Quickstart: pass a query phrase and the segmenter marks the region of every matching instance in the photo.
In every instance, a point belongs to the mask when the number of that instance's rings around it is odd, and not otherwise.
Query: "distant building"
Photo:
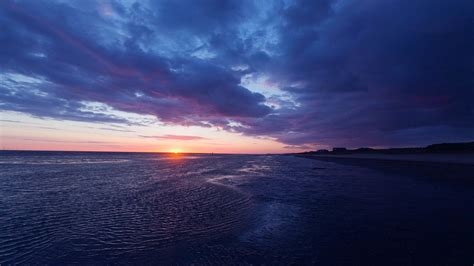
[[[348,150],[346,148],[342,147],[335,147],[331,150],[334,152],[345,152]]]

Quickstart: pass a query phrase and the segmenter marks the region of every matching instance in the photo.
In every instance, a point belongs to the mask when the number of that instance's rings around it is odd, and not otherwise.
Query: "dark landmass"
[[[424,147],[393,148],[381,149],[376,149],[364,147],[355,149],[348,149],[339,147],[335,147],[332,151],[324,150],[312,151],[300,153],[298,154],[313,155],[311,154],[328,155],[355,154],[422,154],[459,153],[474,153],[474,140],[473,142],[457,143],[448,143],[434,144]]]
[[[342,148],[335,148],[331,151],[326,150],[322,150],[293,154],[294,155],[307,158],[329,161],[338,161],[336,162],[349,161],[353,162],[356,160],[359,162],[363,160],[374,160],[381,161],[385,160],[394,161],[405,161],[414,162],[415,165],[421,162],[425,162],[457,164],[464,164],[474,165],[474,142],[467,142],[465,143],[451,143],[435,144],[424,147],[400,148],[377,149],[367,148],[350,149]]]

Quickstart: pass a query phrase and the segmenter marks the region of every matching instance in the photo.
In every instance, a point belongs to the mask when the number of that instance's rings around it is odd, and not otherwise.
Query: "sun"
[[[172,149],[171,148],[170,153],[177,154],[181,153],[181,150],[178,148],[173,148],[175,149]]]

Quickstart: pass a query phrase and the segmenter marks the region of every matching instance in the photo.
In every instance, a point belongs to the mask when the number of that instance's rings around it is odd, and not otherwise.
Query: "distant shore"
[[[318,154],[299,154],[296,156],[314,159],[326,160],[351,159],[372,159],[381,160],[400,161],[423,162],[453,163],[460,164],[469,164],[474,165],[474,154],[468,154],[464,153],[456,154],[450,153],[442,154],[444,153],[432,154],[383,154],[372,153],[368,154],[346,154],[334,155],[326,154],[328,155]]]
[[[349,149],[342,147],[334,147],[332,151],[325,150],[321,150],[305,152],[293,155],[308,158],[326,160],[341,160],[343,159],[362,160],[373,159],[371,160],[417,162],[448,163],[474,165],[474,141],[469,142],[459,143],[441,143],[429,145],[425,147],[390,148],[380,149],[367,148]]]

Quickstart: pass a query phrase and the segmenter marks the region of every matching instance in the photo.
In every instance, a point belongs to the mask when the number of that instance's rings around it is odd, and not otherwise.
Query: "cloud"
[[[8,86],[2,86],[2,97],[7,103],[1,109],[26,112],[37,116],[61,119],[120,122],[116,117],[104,117],[97,114],[93,115],[81,111],[81,102],[101,102],[118,110],[156,116],[165,122],[180,124],[201,124],[216,117],[262,117],[272,110],[263,104],[265,99],[261,94],[252,92],[239,85],[241,74],[221,65],[196,58],[149,52],[140,47],[141,39],[130,35],[130,39],[124,39],[115,32],[109,30],[110,25],[104,21],[92,18],[82,10],[68,5],[49,3],[45,6],[7,1],[2,3],[3,10],[1,18],[7,29],[2,34],[3,43],[1,52],[3,79],[7,80],[6,73],[31,77],[41,80],[41,84],[27,84],[21,80],[10,80]],[[44,10],[54,10],[69,14],[75,19],[73,23]],[[126,31],[130,25],[135,25],[131,30],[135,29],[137,21],[130,21],[120,26]],[[91,22],[95,22],[97,32],[90,33],[84,30],[89,27]],[[148,21],[143,22],[143,27],[150,27],[157,17],[150,17]],[[33,87],[40,91],[40,95],[26,92]],[[140,9],[135,6],[131,9],[123,12],[137,13]],[[47,101],[56,110],[44,109]],[[107,42],[118,42],[122,44],[110,46]],[[107,37],[98,40],[94,34]],[[23,93],[11,93],[12,88]],[[159,37],[157,32],[153,32],[154,36]],[[130,30],[129,34],[138,34]],[[151,42],[142,45],[151,46]],[[203,16],[209,15],[204,11]]]
[[[106,144],[111,142],[95,141],[72,141],[60,140],[56,140],[40,138],[22,138],[21,140],[29,141],[42,142],[60,143],[64,143],[81,144]]]
[[[275,137],[282,142],[293,145],[322,143],[336,145],[358,146],[425,144],[430,142],[471,140],[474,133],[474,106],[471,100],[474,96],[474,82],[472,68],[474,53],[471,48],[474,44],[474,24],[472,24],[474,5],[473,1],[462,1],[455,3],[443,1],[371,1],[297,1],[282,11],[284,22],[279,28],[280,37],[279,55],[271,59],[273,63],[268,73],[274,83],[281,84],[283,90],[291,94],[299,104],[299,108],[282,110],[252,121],[250,127],[241,130],[252,135],[266,134]],[[313,16],[308,10],[317,12]]]
[[[288,145],[283,147],[286,149],[297,149],[310,150],[314,150],[314,147],[309,145]]]
[[[21,123],[21,121],[15,120],[1,119],[0,118],[0,122],[13,123]]]
[[[215,127],[252,136],[270,137],[290,146],[314,145],[319,144],[339,146],[368,146],[422,144],[427,142],[471,140],[474,133],[474,81],[473,77],[474,48],[474,2],[467,0],[453,2],[440,0],[400,1],[311,0],[293,1],[155,1],[151,3],[127,1],[113,1],[100,5],[92,1],[68,2],[8,1],[0,1],[0,110],[23,112],[38,117],[104,123],[130,123],[129,119],[116,113],[87,110],[86,102],[100,103],[113,110],[157,117],[164,124]],[[266,78],[272,89],[254,88],[243,82],[249,75]]]
[[[122,129],[110,128],[105,128],[103,127],[98,129],[103,130],[109,131],[124,132],[134,132],[136,131],[126,129]]]
[[[170,135],[152,136],[143,136],[143,135],[140,137],[146,138],[150,138],[160,140],[177,140],[182,141],[201,140],[208,140],[208,138],[206,138],[198,136],[180,135]]]

